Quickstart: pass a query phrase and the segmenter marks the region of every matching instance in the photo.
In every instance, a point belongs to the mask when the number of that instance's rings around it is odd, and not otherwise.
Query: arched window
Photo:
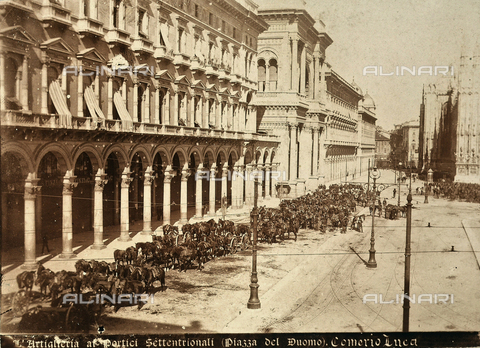
[[[261,92],[265,91],[266,75],[266,65],[265,60],[261,59],[258,62],[258,88],[259,92]]]
[[[277,89],[278,75],[278,69],[277,62],[275,59],[271,59],[269,62],[269,90],[272,91],[276,91]]]

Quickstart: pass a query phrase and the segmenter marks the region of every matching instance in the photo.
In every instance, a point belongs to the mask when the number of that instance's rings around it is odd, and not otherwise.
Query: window
[[[213,26],[213,14],[211,13],[209,13],[209,25],[212,26]]]
[[[113,0],[114,2],[113,10],[112,15],[112,23],[114,28],[125,30],[125,16],[126,12],[125,5],[123,0]]]
[[[195,4],[194,10],[194,14],[196,18],[199,18],[199,8],[198,4]]]
[[[182,53],[183,51],[183,38],[184,30],[183,28],[179,28],[178,33],[178,52]]]
[[[221,29],[224,34],[226,30],[226,24],[224,20],[222,20],[222,24]]]
[[[146,15],[145,11],[141,10],[139,10],[138,15],[138,35],[142,37],[146,37],[145,30],[146,29],[145,26],[144,19]]]
[[[233,27],[233,34],[232,35],[233,39],[236,39],[236,29],[237,28]]]
[[[162,46],[166,46],[165,39],[164,39],[161,31],[161,29],[159,33],[160,45]]]
[[[263,59],[258,62],[258,88],[260,92],[261,92],[265,91],[266,71],[265,61]]]

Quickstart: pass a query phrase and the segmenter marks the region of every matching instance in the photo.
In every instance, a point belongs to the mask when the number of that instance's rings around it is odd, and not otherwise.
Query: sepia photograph
[[[1,264],[0,345],[7,347],[245,347],[480,347],[480,1],[405,0],[0,0]]]

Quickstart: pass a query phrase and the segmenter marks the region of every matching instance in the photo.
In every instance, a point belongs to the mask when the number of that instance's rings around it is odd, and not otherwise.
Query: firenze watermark
[[[81,294],[64,294],[62,298],[62,304],[103,304],[107,303],[115,305],[116,304],[124,304],[135,305],[140,303],[144,304],[149,303],[154,303],[154,296],[152,293],[151,295],[142,293],[143,294],[120,294],[116,295],[114,294],[110,295],[106,294],[95,294],[95,296],[90,296],[86,298]]]
[[[390,298],[388,299],[384,299],[383,294],[365,294],[363,297],[363,304],[371,303],[378,304],[403,304],[406,298],[410,303],[417,304],[427,303],[430,304],[443,304],[454,303],[454,294],[412,294],[411,296],[404,294],[396,294],[394,299]]]
[[[228,171],[226,176],[219,177],[217,178],[214,174],[213,176],[209,170],[200,170],[195,173],[195,181],[205,179],[208,181],[226,181],[224,180],[233,181],[237,180],[250,181],[254,181],[257,179],[260,181],[266,181],[267,177],[272,180],[287,181],[287,173],[283,171],[265,171],[255,170],[250,172]]]
[[[367,66],[363,68],[363,75],[365,76],[369,75],[378,76],[422,76],[420,75],[436,76],[440,75],[447,76],[454,76],[454,66],[413,66],[409,67],[405,66],[397,66],[392,69],[384,69],[384,67],[380,65],[381,66]]]
[[[81,66],[64,66],[62,73],[63,75],[86,76],[118,76],[133,75],[138,76],[138,75],[154,77],[155,75],[155,70],[154,66],[147,66],[144,65],[140,66],[118,66],[114,67],[102,66],[96,66],[94,70],[90,69],[86,70]]]

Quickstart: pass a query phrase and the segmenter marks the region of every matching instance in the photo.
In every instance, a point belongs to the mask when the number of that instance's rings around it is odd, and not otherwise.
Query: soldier
[[[44,232],[42,232],[42,254],[44,254],[45,247],[46,248],[48,253],[50,252],[48,244],[48,238],[46,233]]]

